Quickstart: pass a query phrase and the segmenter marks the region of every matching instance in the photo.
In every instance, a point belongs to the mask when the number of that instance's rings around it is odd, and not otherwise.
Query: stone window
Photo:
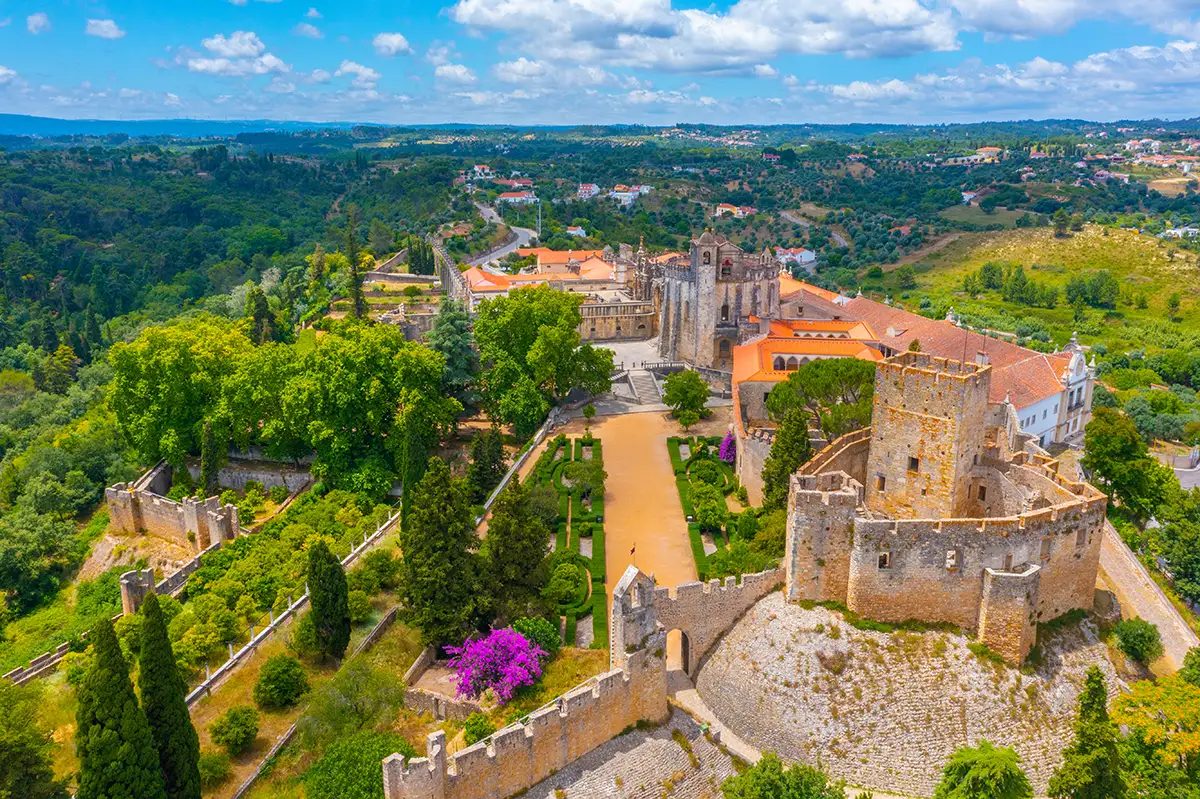
[[[731,268],[728,264],[721,266],[721,278],[725,279],[729,279],[731,276]]]
[[[918,457],[909,456],[908,461],[908,471],[916,473],[919,472],[920,461]]]
[[[1087,544],[1087,533],[1086,529],[1081,529],[1077,531],[1075,544],[1077,548],[1081,548]]]
[[[728,303],[724,303],[721,308],[721,321],[729,321],[729,307]]]
[[[978,488],[978,500],[982,502],[986,500],[986,486],[980,485]]]
[[[877,561],[879,570],[886,570],[891,568],[892,564],[892,559],[890,551],[888,552],[882,552],[878,553]]]
[[[702,263],[705,265],[711,265],[711,252],[704,252],[702,258]]]
[[[685,300],[683,308],[683,321],[685,322],[689,321],[690,317],[690,302]]]
[[[945,568],[949,570],[957,570],[961,568],[962,559],[961,556],[961,552],[957,549],[951,549],[946,551]]]
[[[886,477],[879,473],[876,477],[876,490],[881,491],[885,490],[886,484]]]
[[[785,363],[783,357],[777,356],[774,360],[773,366],[775,371],[781,371],[785,370]]]
[[[1049,559],[1052,551],[1052,536],[1046,536],[1041,539],[1040,548],[1040,557],[1043,561]]]

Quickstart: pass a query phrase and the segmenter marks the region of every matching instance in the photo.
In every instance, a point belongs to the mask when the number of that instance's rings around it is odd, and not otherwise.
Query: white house
[[[479,180],[490,180],[494,178],[495,174],[491,168],[485,164],[475,164],[473,170],[473,178]]]
[[[619,204],[623,206],[631,206],[639,195],[636,191],[617,191],[615,190],[609,193],[609,197],[618,201]]]
[[[585,230],[579,226],[568,226],[565,232],[569,235],[582,238],[586,238],[587,235]]]
[[[514,191],[501,193],[498,197],[496,201],[514,204],[529,204],[537,202],[537,198],[533,191]]]
[[[814,263],[816,260],[816,254],[812,251],[806,248],[780,248],[775,251],[776,259],[782,264],[794,263],[802,266]]]
[[[589,199],[598,195],[600,190],[597,184],[591,183],[581,184],[578,185],[577,195],[579,199]]]

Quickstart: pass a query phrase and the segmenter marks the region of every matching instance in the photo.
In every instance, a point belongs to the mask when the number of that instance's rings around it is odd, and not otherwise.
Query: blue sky
[[[1101,120],[1156,117],[1176,118],[1200,114],[1200,0],[1168,0],[1152,5],[1099,0],[747,0],[706,4],[665,0],[459,0],[445,3],[297,0],[162,0],[35,0],[0,3],[0,112],[79,118],[224,118],[403,123],[460,122],[551,124],[688,121],[727,124],[872,121],[917,123],[1070,116]]]

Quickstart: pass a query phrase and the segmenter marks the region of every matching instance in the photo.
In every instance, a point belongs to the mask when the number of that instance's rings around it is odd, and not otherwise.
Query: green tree
[[[799,407],[806,408],[828,438],[832,439],[868,424],[872,414],[875,371],[874,363],[851,358],[833,358],[814,361],[802,366],[789,376],[788,381],[776,385],[768,395],[766,406],[773,419],[782,419],[790,408]]]
[[[494,426],[488,430],[475,435],[472,442],[471,461],[467,470],[467,478],[471,491],[471,503],[476,504],[483,504],[492,490],[502,480],[506,470],[503,436],[498,428]]]
[[[1167,303],[1168,317],[1173,321],[1177,319],[1181,305],[1181,295],[1177,292],[1173,292],[1168,296]]]
[[[310,597],[311,613],[317,637],[318,650],[325,656],[340,659],[344,654],[349,642],[351,627],[348,604],[348,590],[345,573],[341,562],[329,549],[324,540],[318,540],[309,547],[307,576]]]
[[[823,771],[803,763],[795,763],[785,770],[781,762],[775,754],[768,752],[755,764],[735,776],[727,778],[721,786],[724,799],[845,799],[846,795],[843,783],[832,781]]]
[[[368,243],[375,256],[382,259],[388,257],[392,252],[395,240],[395,236],[392,230],[382,219],[376,217],[371,220],[368,235]]]
[[[245,315],[250,321],[250,339],[260,345],[270,341],[276,340],[275,319],[268,302],[266,295],[260,287],[255,286],[248,292],[245,303]]]
[[[1063,763],[1055,772],[1049,783],[1049,794],[1056,799],[1122,799],[1126,794],[1126,786],[1122,771],[1122,759],[1119,746],[1121,738],[1115,724],[1110,720],[1107,708],[1108,696],[1103,673],[1095,666],[1088,671],[1084,688],[1080,695],[1080,708],[1075,727],[1075,741],[1065,750]]]
[[[1070,216],[1064,208],[1061,207],[1056,210],[1052,216],[1052,221],[1056,236],[1060,238],[1066,236],[1067,230],[1070,223]]]
[[[1183,680],[1195,686],[1200,687],[1200,647],[1193,647],[1185,655],[1183,666],[1178,673],[1179,677]]]
[[[358,206],[352,203],[346,206],[346,216],[342,252],[348,261],[351,268],[357,268],[359,261],[360,244],[358,235],[359,213]]]
[[[1152,623],[1140,618],[1133,618],[1120,621],[1114,628],[1120,649],[1126,655],[1134,660],[1144,664],[1148,664],[1163,654],[1163,646],[1159,629]]]
[[[977,748],[964,747],[957,750],[951,757],[944,768],[942,778],[935,790],[934,799],[1026,799],[1033,796],[1032,788],[1020,765],[1020,759],[1016,752],[1009,748],[997,748],[985,739],[981,739]]]
[[[469,629],[475,614],[478,592],[476,560],[472,552],[477,543],[474,521],[467,501],[469,494],[465,480],[453,477],[448,466],[439,458],[431,457],[425,474],[405,499],[411,510],[403,523],[400,540],[403,557],[401,572],[401,592],[411,614],[413,624],[421,631],[423,643],[459,643]]]
[[[302,664],[296,658],[281,654],[270,657],[262,667],[253,691],[254,702],[262,709],[280,709],[294,706],[304,694],[309,691],[309,686]]]
[[[332,743],[320,758],[316,760],[304,775],[304,794],[309,799],[382,799],[383,795],[380,764],[383,759],[394,753],[399,753],[408,758],[416,757],[417,753],[410,743],[400,735],[364,731]]]
[[[693,426],[700,421],[700,415],[694,411],[686,410],[678,413],[677,419],[686,432]]]
[[[469,746],[490,736],[496,732],[496,726],[485,713],[476,712],[469,715],[464,722],[464,742]]]
[[[144,599],[139,612],[143,618],[138,677],[143,709],[153,737],[168,799],[200,799],[201,789],[199,770],[199,739],[191,720],[186,700],[187,685],[176,664],[176,658],[168,637],[167,625],[157,596],[151,592]]]
[[[103,618],[91,631],[93,662],[77,691],[76,744],[80,765],[77,799],[109,799],[115,797],[134,799],[167,799],[153,734],[135,694],[127,666],[111,622]]]
[[[213,425],[210,420],[205,420],[201,445],[201,463],[199,484],[203,491],[203,497],[209,497],[216,496],[219,490],[218,474],[224,463],[227,450],[218,444]]]
[[[545,581],[545,571],[541,566],[547,554],[549,534],[541,519],[534,514],[527,500],[528,492],[526,487],[515,478],[498,497],[493,505],[483,549],[490,579],[488,584],[495,601],[495,608],[503,618],[509,619],[537,614],[541,608],[537,603],[540,588]]]
[[[210,725],[209,730],[213,742],[227,750],[230,755],[237,756],[249,750],[256,740],[259,728],[259,713],[252,707],[243,705],[232,707]]]
[[[466,406],[470,398],[467,393],[478,372],[479,367],[478,356],[473,346],[473,335],[470,316],[457,301],[446,300],[441,303],[432,328],[426,338],[429,347],[442,354],[445,359],[443,383],[447,391]]]
[[[298,723],[298,729],[307,747],[315,749],[332,741],[392,720],[399,709],[403,707],[405,686],[400,676],[385,668],[376,668],[362,655],[348,659],[332,678],[314,690],[304,714]]]
[[[685,370],[669,374],[664,382],[663,401],[672,408],[674,416],[688,411],[698,414],[702,414],[711,391],[707,383],[699,373],[692,370]]]
[[[1133,421],[1115,409],[1102,407],[1094,409],[1094,414],[1085,431],[1083,466],[1092,473],[1093,480],[1108,492],[1110,499],[1117,499],[1138,518],[1146,519],[1153,515],[1172,487],[1178,483],[1170,469],[1148,455],[1148,449]]]
[[[782,509],[787,503],[790,477],[798,468],[812,457],[812,449],[808,433],[807,414],[800,407],[794,407],[787,411],[777,429],[774,441],[762,471],[763,489],[763,509]]]
[[[591,403],[587,403],[582,410],[582,414],[585,420],[585,430],[590,430],[591,420],[596,416],[596,407]]]
[[[903,290],[911,290],[917,288],[917,283],[915,269],[912,264],[904,264],[897,269],[898,287]]]
[[[8,680],[0,680],[0,797],[7,799],[67,799],[69,795],[65,784],[53,776],[53,754],[54,742],[51,731],[47,730],[41,720],[42,699],[40,687],[37,683],[19,687]]]
[[[367,308],[363,290],[363,277],[360,264],[351,260],[348,267],[347,286],[351,303],[351,314],[356,319],[365,319],[367,315]]]

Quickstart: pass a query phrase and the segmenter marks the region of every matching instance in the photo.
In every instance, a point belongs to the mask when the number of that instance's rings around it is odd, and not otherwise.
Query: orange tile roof
[[[832,357],[849,357],[878,362],[884,358],[880,352],[859,341],[843,339],[779,338],[768,336],[753,342],[735,347],[733,353],[733,380],[735,384],[747,381],[784,382],[792,372],[774,369],[774,358],[779,355],[789,356]]]
[[[1069,365],[1071,357],[1068,353],[1043,354],[1001,339],[990,338],[958,327],[946,321],[932,319],[862,297],[856,297],[847,304],[848,315],[866,322],[878,333],[880,343],[894,351],[904,352],[914,340],[920,342],[921,351],[941,357],[973,361],[979,352],[984,352],[993,368],[989,400],[1001,403],[1007,394],[1018,410],[1064,391],[1060,378]]]
[[[472,292],[506,291],[511,288],[511,282],[507,276],[492,274],[477,267],[473,267],[461,273]]]
[[[592,257],[602,257],[604,250],[555,250],[543,247],[536,247],[532,248],[518,248],[517,255],[523,258],[533,255],[538,257],[538,264],[564,264],[571,260],[583,261]]]
[[[868,324],[857,320],[803,320],[777,319],[770,322],[770,336],[780,338],[821,338],[823,334],[834,334],[840,337],[863,341],[877,341],[878,337]]]
[[[781,272],[779,279],[780,296],[784,297],[802,290],[808,293],[813,294],[829,302],[837,302],[841,295],[837,293],[793,278]]]

